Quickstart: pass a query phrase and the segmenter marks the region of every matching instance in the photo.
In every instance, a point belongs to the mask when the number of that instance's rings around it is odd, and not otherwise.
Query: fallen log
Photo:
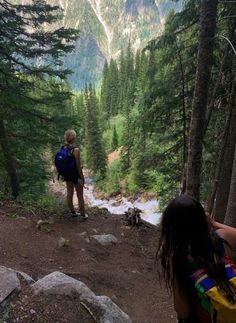
[[[158,227],[158,226],[151,223],[147,221],[142,218],[141,217],[141,221],[143,225],[149,228],[154,229],[156,230]]]

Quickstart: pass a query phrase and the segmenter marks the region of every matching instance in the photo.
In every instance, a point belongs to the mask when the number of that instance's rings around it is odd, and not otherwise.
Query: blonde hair
[[[67,129],[69,130],[65,131],[64,137],[65,143],[66,144],[68,145],[73,144],[76,138],[76,132],[72,129]]]

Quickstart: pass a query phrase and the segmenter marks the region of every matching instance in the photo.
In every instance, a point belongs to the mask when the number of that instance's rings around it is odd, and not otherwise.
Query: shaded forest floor
[[[130,316],[133,322],[142,323],[148,322],[153,323],[175,322],[176,320],[170,296],[166,292],[164,284],[160,287],[157,271],[154,264],[157,245],[158,241],[159,231],[144,226],[138,227],[127,226],[122,216],[112,215],[105,210],[94,208],[88,209],[89,219],[85,222],[81,222],[66,215],[62,216],[56,215],[50,219],[52,223],[45,226],[40,230],[36,227],[38,220],[45,219],[45,215],[33,213],[24,209],[13,206],[1,205],[0,210],[0,265],[22,271],[32,276],[35,280],[53,271],[59,271],[81,280],[97,295],[107,295],[124,311]],[[102,246],[90,236],[103,233],[116,235],[118,243],[111,246]],[[66,246],[60,246],[59,240],[63,237],[66,241]]]

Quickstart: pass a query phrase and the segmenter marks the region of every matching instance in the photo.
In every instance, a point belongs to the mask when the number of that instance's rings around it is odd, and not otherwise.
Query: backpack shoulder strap
[[[71,147],[69,147],[69,149],[72,156],[74,154],[74,150],[79,147],[73,146]]]

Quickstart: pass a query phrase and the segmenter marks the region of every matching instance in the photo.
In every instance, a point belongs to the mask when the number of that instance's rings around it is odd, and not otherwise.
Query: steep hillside
[[[79,88],[83,87],[85,82],[94,82],[100,78],[105,60],[109,60],[110,57],[117,58],[121,49],[126,47],[129,40],[135,50],[143,46],[151,39],[161,33],[166,16],[171,9],[178,10],[181,8],[183,0],[177,2],[169,0],[67,0],[47,0],[48,4],[58,5],[63,9],[64,13],[63,25],[67,27],[75,27],[80,29],[81,35],[80,39],[76,45],[76,50],[65,58],[66,66],[70,68],[74,73],[70,78],[73,88]],[[17,2],[26,3],[31,0],[18,0]]]

